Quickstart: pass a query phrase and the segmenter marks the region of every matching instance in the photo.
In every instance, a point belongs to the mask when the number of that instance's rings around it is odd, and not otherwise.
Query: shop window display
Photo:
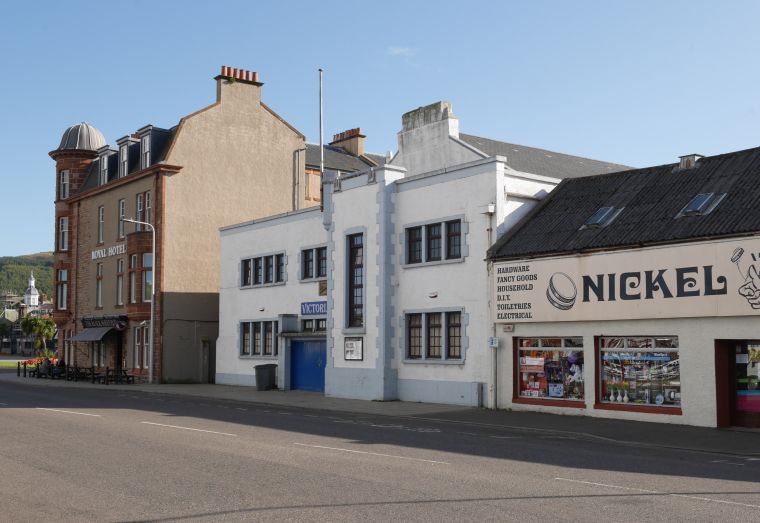
[[[602,403],[641,405],[657,407],[681,407],[680,363],[677,337],[602,337],[600,341],[600,399]]]
[[[583,376],[584,366],[582,338],[521,338],[518,342],[518,393],[521,398],[531,398],[565,400],[584,400],[584,381]]]

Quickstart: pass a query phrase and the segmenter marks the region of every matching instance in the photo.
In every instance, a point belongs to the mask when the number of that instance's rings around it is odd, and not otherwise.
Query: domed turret
[[[63,134],[58,150],[72,150],[95,151],[107,143],[102,133],[95,127],[85,122],[73,125],[66,130]]]

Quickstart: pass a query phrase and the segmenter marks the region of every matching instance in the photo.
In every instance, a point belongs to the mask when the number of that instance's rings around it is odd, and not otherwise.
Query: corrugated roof
[[[591,175],[615,172],[632,169],[632,167],[565,154],[542,149],[493,140],[476,136],[460,133],[459,139],[476,148],[489,156],[501,155],[507,158],[507,165],[518,171],[557,178],[572,178]]]
[[[499,239],[489,251],[489,257],[496,259],[549,255],[638,246],[648,244],[671,243],[760,232],[760,209],[757,204],[760,199],[760,148],[702,158],[692,169],[679,169],[678,164],[670,164],[617,173],[564,180],[511,230]],[[696,195],[702,193],[726,193],[725,197],[708,215],[674,218]],[[581,229],[587,219],[605,205],[623,209],[619,215],[606,227]]]

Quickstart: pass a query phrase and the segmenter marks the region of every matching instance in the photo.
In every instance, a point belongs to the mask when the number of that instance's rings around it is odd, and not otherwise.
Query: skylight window
[[[602,207],[589,218],[587,219],[582,228],[600,228],[609,225],[617,216],[622,210],[622,208],[617,209],[614,207],[609,206],[605,207]]]
[[[686,216],[702,216],[710,213],[724,198],[727,194],[701,193],[695,196],[681,211],[676,217],[678,218]]]

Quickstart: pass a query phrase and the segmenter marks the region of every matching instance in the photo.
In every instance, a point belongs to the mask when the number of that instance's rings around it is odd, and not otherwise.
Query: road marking
[[[0,403],[0,406],[8,406],[8,404],[6,403]]]
[[[55,412],[73,414],[94,417],[102,417],[101,415],[97,414],[84,413],[72,411],[64,410],[49,408],[42,408],[38,407],[35,409],[39,410],[50,411]]]
[[[244,411],[248,411],[247,410],[246,408],[236,407],[236,410]]]
[[[499,439],[520,439],[520,437],[518,436],[505,436],[495,435],[491,435],[490,438]]]
[[[310,414],[306,414],[303,416],[313,418],[317,418],[320,416]]]
[[[139,422],[145,424],[165,427],[185,430],[216,434],[220,435],[231,436],[235,437],[238,435],[234,434],[208,430],[179,426],[164,424],[150,422],[144,421]]]
[[[684,498],[730,505],[734,505],[752,508],[760,508],[760,505],[756,505],[731,501],[715,499],[685,494],[679,494],[629,487],[593,482],[556,477],[555,480],[603,487],[641,492],[653,494],[663,494],[672,497]]]
[[[450,463],[441,461],[431,460],[402,456],[370,452],[339,448],[325,446],[313,445],[298,443],[292,443],[295,445],[305,447],[353,453],[400,459],[425,462],[429,463],[438,464],[450,465]]]
[[[283,415],[291,415],[291,413],[287,412],[278,412],[278,414]]]
[[[722,463],[726,465],[739,466],[745,466],[745,464],[743,463],[734,463],[730,462],[727,460],[712,460],[711,463]]]

